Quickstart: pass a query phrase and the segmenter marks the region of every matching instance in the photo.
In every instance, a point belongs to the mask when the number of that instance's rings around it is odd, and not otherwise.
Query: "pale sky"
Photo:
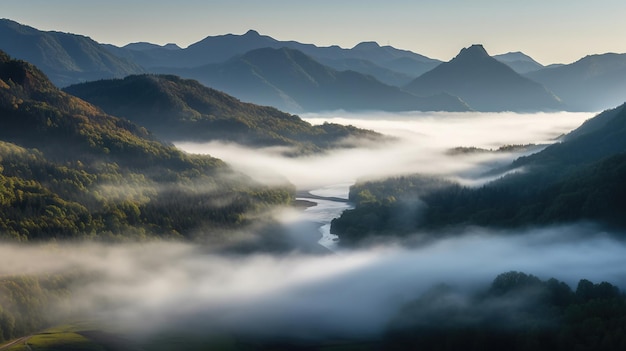
[[[364,0],[170,0],[0,0],[0,16],[43,30],[54,30],[86,35],[101,43],[109,43],[121,46],[131,42],[146,41],[158,44],[173,43],[185,47],[206,37],[230,33],[243,34],[250,28],[279,40],[291,40],[323,46],[336,45],[349,48],[362,41],[375,41],[380,44],[413,51],[434,58],[447,61],[457,54],[461,48],[477,43],[482,43],[491,55],[521,50],[543,64],[572,62],[586,55],[610,52],[626,53],[626,0],[388,0],[384,1]]]

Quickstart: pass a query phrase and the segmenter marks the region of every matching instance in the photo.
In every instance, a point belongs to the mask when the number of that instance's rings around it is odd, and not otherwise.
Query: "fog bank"
[[[56,273],[79,269],[89,273],[91,278],[73,287],[72,308],[87,318],[96,318],[132,331],[150,333],[179,328],[189,332],[223,331],[255,335],[306,337],[345,337],[374,336],[383,331],[388,321],[402,305],[439,283],[445,283],[469,292],[485,286],[500,273],[513,270],[526,272],[544,279],[554,277],[574,286],[581,277],[597,282],[608,281],[626,289],[626,245],[590,225],[573,225],[518,232],[497,232],[479,228],[467,229],[455,235],[416,249],[391,245],[324,256],[290,255],[275,256],[269,255],[231,256],[215,255],[199,246],[179,243],[156,243],[108,246],[93,244],[76,245],[0,246],[0,275]]]
[[[371,129],[398,139],[394,142],[364,145],[357,148],[335,150],[324,154],[297,158],[282,157],[283,148],[247,148],[239,145],[216,142],[206,143],[193,143],[185,142],[175,143],[179,148],[192,153],[209,154],[222,159],[258,180],[280,182],[285,177],[299,188],[316,188],[331,184],[351,182],[363,177],[375,178],[402,174],[421,173],[445,176],[468,181],[474,179],[489,168],[509,162],[525,152],[474,153],[451,155],[448,150],[457,147],[475,147],[485,149],[496,149],[504,145],[535,144],[552,144],[557,137],[572,130],[594,115],[590,113],[571,113],[567,112],[527,114],[509,113],[424,113],[420,112],[400,113],[370,113],[352,114],[344,112],[322,114],[307,114],[302,117],[313,125],[328,122],[353,125],[362,128]]]

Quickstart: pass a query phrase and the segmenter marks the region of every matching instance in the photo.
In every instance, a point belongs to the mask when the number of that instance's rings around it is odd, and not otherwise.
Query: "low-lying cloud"
[[[207,330],[220,330],[240,334],[295,337],[354,337],[379,335],[401,306],[439,283],[446,283],[468,292],[484,287],[500,273],[515,270],[533,274],[543,279],[554,277],[574,286],[581,277],[595,281],[608,281],[626,289],[626,245],[590,225],[572,225],[517,232],[497,232],[479,228],[467,229],[453,236],[419,247],[383,246],[366,250],[344,251],[334,255],[314,256],[293,254],[276,256],[263,254],[244,256],[216,255],[200,246],[178,243],[151,243],[109,246],[93,244],[76,245],[0,246],[0,275],[57,273],[79,269],[91,274],[91,278],[73,287],[72,307],[86,318],[97,318],[126,328],[130,331],[147,333],[179,328],[202,335]]]
[[[275,148],[253,149],[234,144],[216,142],[199,144],[185,142],[175,143],[181,149],[193,153],[209,154],[222,159],[248,174],[254,175],[255,179],[280,182],[286,178],[300,188],[311,188],[338,183],[351,182],[364,177],[375,178],[402,174],[419,173],[446,176],[462,180],[474,179],[487,169],[509,162],[525,152],[472,153],[461,155],[452,155],[447,151],[456,147],[474,147],[486,149],[496,149],[504,145],[537,144],[550,144],[561,135],[579,126],[585,120],[594,115],[590,113],[571,113],[567,112],[527,114],[507,113],[425,113],[415,112],[399,114],[382,113],[352,114],[343,112],[317,115],[313,114],[304,115],[303,118],[313,124],[328,122],[353,125],[362,128],[371,129],[387,135],[397,137],[397,141],[355,148],[334,150],[325,154],[298,158],[283,157]]]
[[[626,244],[588,223],[520,231],[497,231],[480,228],[467,228],[445,233],[421,233],[442,238],[413,248],[391,244],[321,256],[290,254],[223,255],[197,244],[166,242],[117,245],[81,244],[0,245],[0,276],[85,271],[87,278],[72,287],[71,309],[84,319],[98,319],[138,333],[155,333],[180,328],[187,332],[223,331],[247,335],[315,338],[376,336],[383,332],[391,319],[403,305],[438,284],[446,283],[468,293],[485,287],[500,273],[514,270],[536,275],[542,279],[554,277],[574,286],[578,280],[608,281],[626,289]],[[305,115],[311,123],[337,122],[375,130],[400,138],[396,143],[333,151],[323,155],[295,158],[284,157],[273,150],[248,149],[237,145],[216,143],[202,144],[180,143],[176,145],[189,152],[210,154],[223,159],[258,180],[283,182],[285,177],[300,188],[313,189],[341,184],[343,188],[358,178],[414,173],[425,173],[473,180],[495,164],[507,162],[519,155],[514,153],[484,153],[449,155],[448,149],[461,146],[493,149],[509,144],[548,143],[581,124],[590,114],[557,113],[553,114],[473,113],[445,114],[409,113],[403,114],[351,115]],[[337,194],[335,186],[317,190],[320,195]]]

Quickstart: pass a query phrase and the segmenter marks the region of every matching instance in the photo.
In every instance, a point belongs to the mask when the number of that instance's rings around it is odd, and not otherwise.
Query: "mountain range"
[[[173,73],[190,78],[197,79],[204,84],[226,92],[243,100],[265,105],[270,105],[288,111],[353,110],[375,110],[398,111],[418,110],[427,111],[466,111],[470,108],[456,97],[443,93],[430,94],[424,97],[418,97],[399,88],[384,84],[372,77],[352,71],[338,71],[321,64],[301,51],[285,48],[278,49],[263,48],[248,52],[243,55],[232,58],[224,63],[208,65],[190,69],[177,69]],[[173,71],[164,68],[163,73]]]
[[[460,98],[467,108],[480,111],[531,111],[560,109],[582,111],[598,111],[623,103],[626,86],[624,67],[624,54],[608,54],[588,56],[572,64],[543,66],[524,53],[512,52],[492,57],[511,68],[513,72],[497,66],[482,53],[483,60],[458,65],[459,57],[445,63],[413,52],[380,45],[374,42],[363,42],[349,49],[333,46],[323,47],[291,41],[280,41],[252,30],[241,35],[231,34],[210,36],[183,49],[174,44],[160,45],[143,42],[129,44],[123,47],[98,43],[87,37],[65,33],[41,31],[4,18],[0,23],[0,48],[14,57],[34,63],[48,75],[55,85],[62,87],[90,80],[120,78],[132,74],[151,73],[176,74],[215,85],[242,100],[269,105],[293,112],[333,109],[358,110],[370,109],[395,111],[408,109],[427,110],[463,110],[451,95]],[[335,86],[315,75],[321,71],[310,72],[300,63],[302,55],[287,54],[296,50],[319,65],[334,76]],[[282,53],[281,60],[297,60],[287,63],[284,68],[268,66],[269,48]],[[420,95],[420,102],[407,103],[407,92],[393,92],[393,87]],[[336,94],[330,98],[321,94],[327,87]],[[354,97],[360,89],[368,93],[359,101]],[[324,85],[324,89],[303,89],[307,85]],[[441,92],[448,94],[431,99],[427,96]],[[372,100],[370,95],[379,93],[380,97]],[[237,85],[237,79],[242,79],[245,83]],[[520,78],[512,73],[525,75]]]
[[[0,49],[16,58],[25,60],[37,66],[44,71],[53,83],[58,86],[65,86],[77,82],[88,81],[105,78],[122,77],[131,74],[146,72],[140,65],[130,60],[118,57],[106,49],[102,45],[87,37],[78,35],[51,31],[46,32],[5,19],[0,19]]]
[[[569,65],[550,67],[527,73],[525,76],[542,84],[560,97],[572,110],[589,111],[598,111],[606,109],[612,106],[620,105],[626,101],[626,54],[607,53],[607,54],[587,56]]]
[[[135,75],[122,79],[102,80],[75,85],[65,88],[66,92],[90,102],[110,114],[126,118],[154,132],[160,139],[172,142],[177,141],[192,141],[205,142],[213,140],[220,140],[258,147],[269,146],[291,146],[290,154],[299,154],[317,152],[331,148],[350,146],[346,140],[384,140],[383,136],[377,133],[352,127],[329,123],[313,126],[297,116],[282,112],[272,107],[265,107],[242,102],[224,93],[204,86],[194,80],[188,80],[169,75]]]
[[[127,45],[121,48],[110,46],[106,47],[117,55],[133,59],[139,64],[148,69],[162,67],[195,67],[212,63],[219,63],[253,50],[264,48],[287,48],[300,51],[310,56],[321,63],[334,67],[340,66],[363,73],[371,73],[376,71],[361,72],[362,61],[367,61],[379,69],[395,72],[414,78],[438,65],[440,61],[405,50],[396,49],[390,46],[381,47],[376,42],[363,42],[350,49],[345,49],[338,46],[323,47],[291,41],[280,41],[252,30],[242,35],[229,34],[216,36],[209,36],[200,41],[195,43],[184,49],[174,50],[175,46],[160,47],[155,45],[149,46],[144,43],[136,43]]]

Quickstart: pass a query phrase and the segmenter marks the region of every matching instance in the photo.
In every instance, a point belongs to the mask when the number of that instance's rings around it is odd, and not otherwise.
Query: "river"
[[[307,191],[300,191],[296,199],[315,203],[317,205],[306,208],[302,213],[302,220],[314,223],[318,226],[318,230],[321,235],[318,244],[332,251],[337,251],[338,247],[338,237],[330,233],[330,224],[333,219],[340,216],[344,210],[353,208],[353,206],[348,200],[349,188],[354,183],[341,183]]]

